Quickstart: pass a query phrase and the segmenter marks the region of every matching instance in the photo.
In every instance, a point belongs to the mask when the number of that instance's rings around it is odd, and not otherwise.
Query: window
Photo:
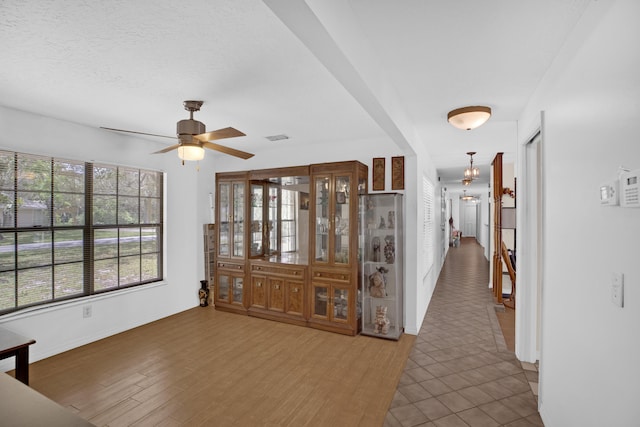
[[[284,189],[281,192],[281,252],[297,252],[296,244],[297,240],[296,233],[297,226],[296,215],[298,204],[296,195],[297,196],[298,192]]]
[[[162,280],[162,176],[160,172],[103,165],[18,153],[0,151],[0,313],[15,311],[22,308]]]

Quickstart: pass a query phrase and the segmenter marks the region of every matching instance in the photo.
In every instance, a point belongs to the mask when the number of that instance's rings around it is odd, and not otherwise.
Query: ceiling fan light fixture
[[[456,109],[449,112],[447,118],[449,123],[455,127],[464,130],[472,130],[484,124],[491,116],[491,108],[484,106],[470,106]]]
[[[200,145],[192,143],[184,143],[178,147],[177,152],[178,150],[178,155],[181,160],[194,161],[198,161],[203,159],[205,155],[205,151]]]

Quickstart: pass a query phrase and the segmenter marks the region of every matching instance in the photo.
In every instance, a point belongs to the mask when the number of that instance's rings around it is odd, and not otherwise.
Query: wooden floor
[[[167,426],[189,425],[249,426],[382,426],[416,336],[406,335],[398,342],[362,336],[349,337],[331,333],[197,307],[170,317],[35,363],[31,365],[31,386],[45,395],[98,426],[160,425]]]

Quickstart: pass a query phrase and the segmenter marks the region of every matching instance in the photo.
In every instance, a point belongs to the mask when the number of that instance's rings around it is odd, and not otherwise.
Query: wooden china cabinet
[[[358,194],[367,194],[367,167],[358,161],[311,165],[311,210],[310,215],[313,219],[310,246],[310,271],[311,277],[309,326],[352,335],[358,334],[361,311],[358,294],[361,290],[358,271]]]
[[[246,202],[247,172],[217,174],[217,187],[216,194],[217,210],[217,240],[215,286],[215,305],[217,309],[246,313],[246,304],[247,298],[245,290],[246,254],[245,244],[247,237],[245,222],[246,212]]]
[[[358,334],[361,319],[358,250],[358,196],[367,192],[367,166],[355,161],[350,161],[284,168],[216,174],[217,234],[215,308],[224,310],[351,335]]]

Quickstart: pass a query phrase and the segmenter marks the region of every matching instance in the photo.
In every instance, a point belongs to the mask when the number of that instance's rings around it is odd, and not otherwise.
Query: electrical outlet
[[[87,306],[83,306],[83,318],[90,318],[92,315],[92,306],[90,305],[85,305]]]
[[[611,301],[617,306],[623,308],[624,286],[624,275],[621,273],[613,273],[611,281]]]

